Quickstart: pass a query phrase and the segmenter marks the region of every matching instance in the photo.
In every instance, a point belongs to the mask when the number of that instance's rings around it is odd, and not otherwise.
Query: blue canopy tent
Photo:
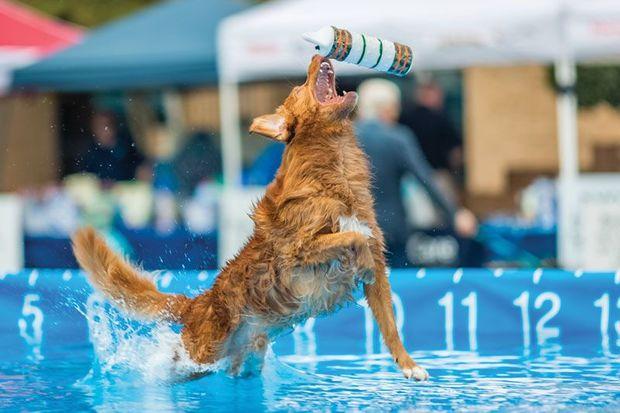
[[[13,90],[93,91],[104,90],[139,89],[172,86],[185,86],[217,82],[217,61],[216,30],[220,20],[247,7],[247,3],[237,0],[177,0],[170,1],[105,26],[92,32],[79,44],[32,65],[14,72]]]

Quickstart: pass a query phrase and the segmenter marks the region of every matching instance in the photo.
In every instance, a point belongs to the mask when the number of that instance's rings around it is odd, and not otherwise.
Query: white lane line
[[[68,281],[71,280],[72,276],[72,274],[70,270],[65,270],[63,273],[62,278],[64,281]]]
[[[28,284],[32,287],[34,287],[36,284],[39,274],[38,270],[33,270],[30,274],[28,280]]]
[[[168,288],[172,280],[172,274],[169,272],[165,272],[159,280],[159,284],[161,287],[162,288]]]
[[[453,276],[453,283],[458,284],[462,278],[464,272],[462,268],[460,268],[456,270]]]
[[[532,280],[534,284],[539,284],[541,278],[543,274],[543,270],[542,268],[538,268],[534,271]]]

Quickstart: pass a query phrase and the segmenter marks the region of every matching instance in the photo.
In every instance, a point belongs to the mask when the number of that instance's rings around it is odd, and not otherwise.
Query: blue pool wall
[[[407,349],[411,351],[422,350],[472,351],[488,353],[525,352],[540,347],[587,343],[604,353],[618,354],[620,334],[620,272],[573,272],[550,269],[523,270],[479,269],[418,269],[391,271],[390,278],[393,290],[396,318]],[[92,290],[81,271],[43,270],[24,270],[16,274],[0,273],[0,346],[3,350],[0,358],[53,355],[57,346],[88,345],[88,323],[83,313]],[[339,354],[385,354],[385,349],[361,293],[357,301],[335,314],[309,321],[277,341],[274,348],[277,354],[293,354],[304,356]],[[165,272],[158,273],[157,282],[160,289],[167,292],[179,292],[194,296],[210,286],[216,272]]]

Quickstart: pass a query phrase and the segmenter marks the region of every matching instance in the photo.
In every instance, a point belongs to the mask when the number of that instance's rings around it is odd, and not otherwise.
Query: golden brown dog
[[[412,360],[401,342],[394,320],[390,286],[386,273],[383,236],[375,218],[367,158],[356,142],[349,116],[358,101],[354,91],[338,96],[335,89],[335,77],[332,65],[327,59],[315,56],[309,65],[306,82],[295,88],[275,113],[255,118],[250,130],[286,144],[282,162],[276,176],[255,208],[252,216],[255,226],[253,234],[240,252],[220,273],[211,289],[192,299],[182,295],[170,295],[159,292],[152,281],[112,252],[92,228],[81,230],[73,238],[75,255],[94,286],[125,311],[140,317],[182,323],[182,344],[192,360],[198,363],[209,363],[228,358],[232,375],[247,372],[251,360],[262,362],[268,343],[278,335],[309,318],[332,312],[352,299],[353,292],[361,284],[385,341],[394,359],[407,378],[425,380],[429,375]]]

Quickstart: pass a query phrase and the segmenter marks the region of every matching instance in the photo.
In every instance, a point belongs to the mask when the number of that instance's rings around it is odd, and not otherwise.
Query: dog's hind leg
[[[181,333],[183,344],[192,360],[201,364],[208,364],[213,363],[226,356],[226,343],[239,326],[240,320],[239,312],[232,306],[213,298],[211,291],[196,298],[191,308],[187,311],[183,321],[184,327]]]
[[[259,374],[262,369],[269,341],[267,334],[261,331],[254,329],[251,323],[245,322],[237,330],[232,336],[227,345],[227,352],[230,359],[229,374],[233,376],[250,376]]]
[[[244,372],[249,375],[258,374],[262,369],[264,364],[266,353],[268,348],[269,340],[266,334],[262,333],[263,334],[258,334],[253,337],[250,344],[251,348],[251,352],[245,361]]]
[[[206,319],[198,326],[195,324],[184,327],[181,333],[183,344],[191,359],[198,364],[210,364],[214,363],[225,356],[225,343],[229,334],[223,331],[213,319]]]

